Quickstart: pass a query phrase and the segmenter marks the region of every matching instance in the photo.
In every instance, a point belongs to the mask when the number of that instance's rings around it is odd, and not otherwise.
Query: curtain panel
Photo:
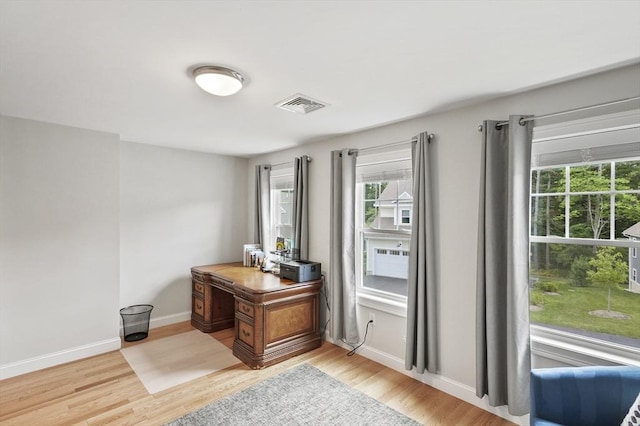
[[[308,260],[309,235],[308,210],[308,191],[309,185],[308,178],[310,158],[305,155],[300,157],[296,157],[294,163],[294,187],[293,210],[293,218],[292,220],[294,240],[292,258],[299,260]]]
[[[497,121],[484,121],[483,128],[480,186],[476,312],[476,395],[481,398],[486,394],[491,406],[507,405],[511,415],[523,415],[529,412],[530,337],[529,330],[529,203],[532,132],[533,124],[529,121],[522,125],[518,121],[524,116],[510,116],[508,125],[496,128]]]
[[[412,157],[413,205],[409,259],[407,306],[407,324],[405,360],[405,368],[410,371],[414,366],[419,373],[424,373],[425,369],[432,373],[437,373],[437,353],[436,272],[432,196],[432,178],[430,174],[430,150],[429,137],[427,131],[416,136],[412,143]]]
[[[356,316],[355,246],[355,210],[356,150],[345,149],[340,151],[332,151],[331,180],[330,231],[330,274],[331,296],[331,334],[334,339],[340,339],[349,344],[356,344],[359,340]]]
[[[270,249],[270,228],[271,224],[270,219],[270,183],[271,165],[264,164],[256,166],[256,173],[255,192],[256,190],[255,207],[254,236],[254,242],[260,244],[265,255],[269,253]]]

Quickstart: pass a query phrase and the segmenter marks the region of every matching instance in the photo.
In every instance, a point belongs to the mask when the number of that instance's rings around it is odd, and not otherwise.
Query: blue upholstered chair
[[[598,426],[620,425],[640,391],[640,367],[624,366],[598,366],[594,367],[571,367],[536,369],[531,371],[531,402],[530,425]]]

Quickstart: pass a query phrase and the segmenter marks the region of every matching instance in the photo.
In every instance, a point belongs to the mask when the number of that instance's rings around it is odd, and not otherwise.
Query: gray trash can
[[[129,342],[142,340],[148,336],[150,314],[153,308],[153,305],[144,304],[140,305],[134,305],[123,308],[119,311],[123,321],[124,340]]]

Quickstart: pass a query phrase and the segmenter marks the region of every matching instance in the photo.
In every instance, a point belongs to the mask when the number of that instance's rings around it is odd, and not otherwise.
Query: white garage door
[[[406,250],[390,249],[376,248],[374,251],[374,262],[373,275],[397,278],[407,278],[408,272],[408,258],[409,252]]]

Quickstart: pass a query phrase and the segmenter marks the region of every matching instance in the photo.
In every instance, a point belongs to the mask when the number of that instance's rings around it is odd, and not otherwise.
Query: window
[[[632,280],[637,282],[638,280],[637,273],[637,269],[633,268],[632,271]]]
[[[594,341],[599,340],[640,350],[640,292],[634,292],[630,280],[634,273],[630,261],[640,242],[628,237],[624,233],[640,221],[640,114],[636,112],[606,116],[534,129],[531,178],[531,280],[530,285],[531,323],[549,330],[572,333]]]
[[[293,239],[293,230],[292,226],[293,210],[293,167],[286,167],[288,168],[272,169],[270,186],[271,186],[271,223],[270,232],[271,240],[275,245],[276,237],[282,237],[289,240]]]
[[[360,292],[371,294],[390,300],[406,303],[409,252],[410,248],[411,217],[412,205],[411,154],[409,148],[405,148],[391,152],[372,154],[359,153],[357,160],[356,211],[356,227],[357,235],[356,248],[358,288]]]
[[[404,224],[410,224],[410,210],[406,209],[403,209],[401,212],[401,223]]]
[[[637,249],[638,248],[634,247],[632,248],[631,249],[632,253],[632,257],[635,258],[639,257],[637,255]]]

